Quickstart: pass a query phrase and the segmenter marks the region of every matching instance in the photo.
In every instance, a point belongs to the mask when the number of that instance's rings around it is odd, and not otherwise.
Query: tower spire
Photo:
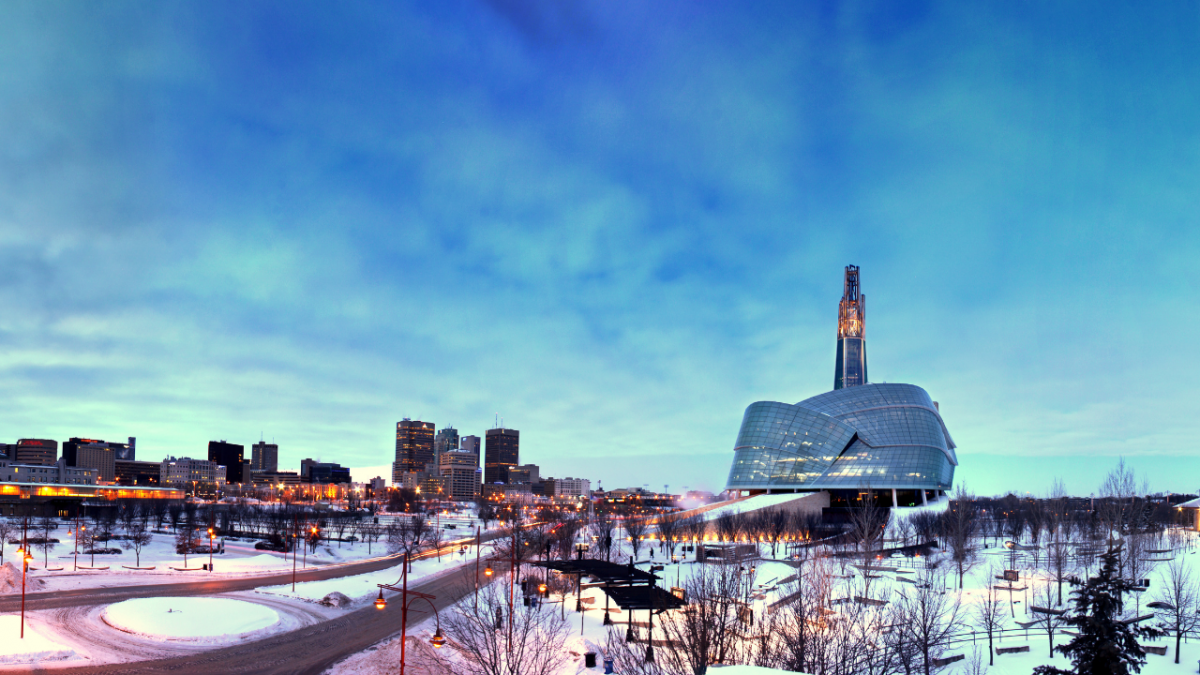
[[[852,264],[845,267],[844,292],[839,306],[836,366],[834,389],[867,384],[867,366],[865,344],[865,296],[860,291],[859,268]]]

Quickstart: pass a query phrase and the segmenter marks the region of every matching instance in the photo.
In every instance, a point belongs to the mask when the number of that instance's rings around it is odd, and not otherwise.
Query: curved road
[[[243,644],[169,658],[56,669],[55,673],[105,675],[129,674],[230,673],[249,675],[320,674],[335,663],[399,632],[401,619],[399,603],[396,599],[383,612],[369,606],[320,623]],[[291,573],[246,578],[172,584],[114,587],[28,594],[26,610],[50,609],[112,603],[131,598],[146,597],[204,595],[250,590],[262,586],[290,583]],[[440,611],[474,590],[475,565],[468,563],[450,573],[428,581],[410,584],[410,589],[437,596],[434,603]],[[368,561],[297,572],[297,582],[321,580],[382,570],[400,564],[400,556],[394,555]],[[409,626],[415,625],[430,615],[429,604],[413,602],[409,612]],[[0,612],[19,611],[20,596],[0,599]],[[497,538],[498,534],[483,537],[485,542]],[[417,557],[426,557],[435,553],[428,551]],[[457,547],[461,543],[456,542],[445,547]]]
[[[183,656],[154,660],[60,669],[54,669],[55,675],[177,675],[181,673],[227,673],[241,675],[284,675],[297,674],[318,675],[337,662],[399,632],[401,617],[398,599],[393,598],[386,610],[380,611],[372,606],[349,612],[337,618],[252,642]],[[410,589],[437,596],[435,603],[440,611],[473,591],[474,566],[468,563],[451,574],[423,583],[410,585]],[[430,614],[427,603],[413,603],[409,613],[409,625],[414,626]]]

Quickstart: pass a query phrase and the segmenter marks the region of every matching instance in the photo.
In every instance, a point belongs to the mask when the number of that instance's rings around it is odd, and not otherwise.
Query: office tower
[[[460,446],[460,451],[467,452],[476,455],[477,458],[481,456],[481,441],[480,437],[472,435],[461,437]]]
[[[19,439],[16,445],[13,461],[18,464],[41,465],[54,465],[58,458],[58,442],[54,440],[42,439]]]
[[[115,482],[115,451],[103,443],[86,443],[78,446],[75,451],[76,455],[75,467],[96,469],[99,482],[103,484],[110,484]]]
[[[430,422],[417,421],[406,418],[396,424],[396,436],[395,459],[392,469],[393,473],[392,480],[394,485],[401,485],[403,474],[423,471],[427,468],[433,469],[434,449],[434,435],[435,425]]]
[[[453,500],[469,500],[480,495],[481,484],[480,472],[478,468],[478,458],[473,454],[461,451],[449,451],[439,454],[439,466],[442,491],[442,495]]]
[[[136,461],[136,437],[128,437],[128,443],[123,446],[120,444],[109,444],[115,453],[115,459],[119,461]]]
[[[243,466],[244,446],[239,444],[234,444],[222,441],[210,441],[208,445],[208,461],[213,462],[226,468],[225,480],[230,483],[250,483],[250,475],[243,476]]]
[[[252,445],[251,471],[258,472],[265,472],[274,473],[278,472],[278,445],[273,443],[269,444],[261,442]]]
[[[437,431],[435,436],[434,451],[434,466],[439,466],[440,464],[437,459],[442,452],[451,452],[459,450],[459,433],[454,427],[446,427]]]
[[[867,359],[865,351],[865,295],[860,294],[859,270],[857,266],[850,265],[845,268],[844,293],[839,306],[837,352],[836,357],[834,390],[867,384]]]
[[[115,459],[114,464],[116,483],[120,485],[131,486],[158,486],[160,482],[160,463],[131,460]]]
[[[508,483],[508,469],[519,462],[519,431],[514,429],[495,428],[486,431],[485,438],[485,455],[484,482],[489,484],[502,483]]]

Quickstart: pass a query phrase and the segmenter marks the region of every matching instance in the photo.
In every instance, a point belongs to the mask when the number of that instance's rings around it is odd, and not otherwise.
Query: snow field
[[[0,618],[0,635],[4,636],[0,641],[0,666],[15,665],[38,665],[72,659],[76,657],[76,653],[71,649],[47,637],[26,617],[24,639],[19,638],[20,630],[20,614],[2,614]]]
[[[175,640],[190,640],[238,636],[272,627],[280,621],[279,615],[268,607],[239,600],[216,597],[165,597],[132,599],[108,606],[104,611],[103,618],[105,622],[117,629],[142,636]]]

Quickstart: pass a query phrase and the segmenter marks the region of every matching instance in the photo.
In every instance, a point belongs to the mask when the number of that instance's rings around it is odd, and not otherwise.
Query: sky
[[[277,441],[283,470],[310,456],[354,467],[356,481],[381,473],[393,458],[395,422],[412,417],[480,436],[499,419],[521,432],[521,460],[541,464],[543,475],[587,477],[605,486],[722,490],[743,411],[755,400],[795,401],[832,389],[837,307],[845,264],[861,266],[871,381],[910,382],[930,391],[959,447],[956,481],[977,493],[1046,492],[1057,477],[1075,494],[1090,494],[1122,455],[1157,491],[1200,489],[1196,275],[1200,260],[1200,10],[1177,2],[704,2],[449,0],[433,3],[288,2],[5,2],[0,12],[0,438],[138,437],[138,459],[204,455],[208,440]]]

